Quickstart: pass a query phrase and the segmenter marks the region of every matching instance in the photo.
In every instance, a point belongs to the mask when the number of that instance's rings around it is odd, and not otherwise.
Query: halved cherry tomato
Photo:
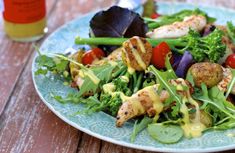
[[[165,42],[161,42],[160,44],[153,48],[153,50],[151,62],[156,68],[161,69],[165,68],[165,64],[166,56],[170,53],[171,55],[171,51],[169,45]],[[171,63],[174,62],[171,60],[173,60],[172,56],[170,59]]]
[[[152,19],[156,19],[161,16],[161,15],[155,12],[155,14],[154,12],[151,16]]]
[[[226,62],[226,66],[230,67],[234,69],[235,69],[235,53],[230,55],[227,57],[225,64]]]
[[[82,58],[82,64],[86,65],[91,64],[92,64],[92,62],[96,59],[100,59],[105,56],[105,53],[99,48],[94,48],[90,50],[86,52],[85,52]]]

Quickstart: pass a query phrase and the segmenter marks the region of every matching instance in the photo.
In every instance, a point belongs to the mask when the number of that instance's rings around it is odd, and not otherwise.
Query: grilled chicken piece
[[[148,116],[152,117],[159,114],[163,109],[163,105],[160,97],[157,92],[159,85],[154,85],[152,86],[148,86],[134,94],[130,97],[124,102],[123,103],[120,108],[117,115],[116,125],[117,127],[121,127],[126,121],[134,117],[146,114],[148,114]],[[165,100],[167,98],[162,98],[162,100]],[[163,95],[166,96],[168,95]]]
[[[170,25],[160,26],[162,27],[157,28],[152,31],[147,33],[147,36],[151,38],[157,38],[155,39],[164,38],[176,38],[184,36],[188,34],[190,28],[199,32],[200,31],[206,26],[207,22],[206,18],[204,16],[198,15],[193,15],[191,16],[183,18],[185,19],[181,22],[176,22]]]
[[[116,61],[122,60],[122,56],[121,58],[122,53],[122,49],[120,48],[119,48],[115,50],[108,56],[107,57],[100,60],[95,60],[89,67],[97,66],[98,65],[102,65],[108,62],[113,61],[115,62]],[[83,84],[84,80],[82,76],[82,75],[78,74],[80,73],[80,67],[75,64],[70,62],[69,67],[70,67],[70,71],[72,78],[74,82],[74,87],[78,87],[79,89]],[[82,57],[85,52],[83,51],[78,51],[70,56],[72,59],[80,63],[81,63],[81,61]],[[84,93],[83,96],[90,96],[94,94],[92,91],[91,91]]]
[[[139,71],[146,70],[146,69],[150,63],[152,55],[152,47],[151,45],[146,39],[135,36],[131,38],[123,43],[122,54],[122,58],[124,62],[128,67],[128,71],[132,74],[135,70]]]
[[[222,66],[223,72],[223,79],[219,82],[217,86],[221,91],[226,92],[227,88],[232,80],[233,78],[233,76],[231,70],[228,68],[223,68]],[[234,86],[231,92],[231,94],[235,94],[235,86]]]
[[[156,85],[146,87],[126,99],[125,103],[124,101],[123,103],[119,109],[117,116],[116,125],[117,127],[121,127],[126,121],[134,117],[139,116],[146,114],[150,117],[152,117],[160,114],[163,110],[163,104],[170,96],[170,95],[166,90],[162,90],[158,95],[158,90],[159,84],[154,84]],[[180,78],[178,79],[168,81],[173,85],[177,87],[177,92],[182,95],[186,96],[193,93],[193,88],[191,84],[187,81],[183,79]],[[185,91],[182,86],[189,86],[188,91]]]
[[[116,49],[110,54],[106,57],[102,59],[93,61],[91,65],[92,66],[102,65],[108,62],[109,61],[115,61],[113,62],[122,60],[122,48],[118,48]]]

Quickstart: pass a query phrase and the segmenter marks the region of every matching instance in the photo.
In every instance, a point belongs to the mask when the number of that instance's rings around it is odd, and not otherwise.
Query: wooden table
[[[111,5],[114,1],[106,0],[47,0],[47,8],[49,33],[42,40],[32,43],[18,43],[12,41],[3,33],[2,18],[0,18],[0,74],[0,153],[10,152],[12,153],[27,152],[31,152],[35,153],[39,152],[44,153],[71,153],[75,152],[84,153],[96,153],[100,152],[104,153],[115,152],[125,152],[132,153],[136,152],[140,153],[145,151],[141,151],[119,146],[103,141],[88,135],[68,125],[52,113],[41,101],[34,88],[31,76],[31,68],[32,60],[35,54],[32,44],[41,44],[45,38],[57,28],[68,21],[76,17],[91,11],[103,8]],[[234,0],[203,0],[206,4],[223,6],[233,8],[235,8],[235,4]],[[188,2],[194,2],[197,0],[188,0]],[[182,2],[186,0],[178,0]],[[196,2],[200,4],[199,1]]]

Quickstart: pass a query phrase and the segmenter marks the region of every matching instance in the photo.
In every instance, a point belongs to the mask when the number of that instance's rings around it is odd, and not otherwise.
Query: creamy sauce
[[[115,86],[113,83],[108,83],[103,85],[103,89],[104,93],[107,93],[112,94],[112,92],[114,92],[116,87]]]
[[[123,48],[123,51],[126,57],[127,64],[128,70],[129,73],[132,74],[135,72],[135,68],[134,70],[131,66],[129,57],[127,51],[126,52],[125,48]]]
[[[189,138],[193,137],[199,137],[201,136],[203,131],[205,130],[206,126],[200,122],[200,109],[198,103],[194,100],[191,97],[189,90],[185,91],[187,94],[187,96],[183,98],[183,102],[184,102],[181,106],[180,110],[183,114],[183,118],[184,124],[182,125],[181,126],[184,131],[184,133],[185,137]],[[195,106],[196,110],[196,114],[194,119],[191,121],[189,116],[188,109],[185,103],[186,103],[186,101],[190,103]],[[185,81],[182,81],[182,83],[181,87],[177,87],[183,89],[183,86],[187,86],[186,85]]]
[[[147,90],[148,95],[151,100],[149,103],[152,103],[153,107],[153,108],[156,112],[155,116],[157,120],[159,114],[161,113],[163,109],[163,105],[158,94],[156,93],[155,88],[157,88],[160,86],[158,85],[152,85],[154,86],[149,86],[144,88],[144,89],[138,91],[138,92],[128,99],[132,104],[134,109],[135,109],[137,113],[138,111],[138,115],[144,114],[145,112],[145,110],[142,104],[141,103],[141,98],[137,96],[140,94],[144,91],[146,92]]]
[[[206,128],[205,125],[199,122],[197,123],[189,123],[181,126],[184,131],[184,133],[185,137],[189,138],[194,137],[192,138],[199,137],[202,135],[202,131]]]
[[[144,69],[145,70],[146,69],[146,65],[144,61],[142,59],[138,52],[133,46],[131,43],[130,41],[129,46],[130,47],[133,54],[136,60],[140,67]]]
[[[86,76],[90,78],[91,79],[93,83],[98,84],[99,84],[100,80],[93,72],[94,71],[88,70],[85,71],[81,70],[79,72],[79,76],[81,76],[83,78]]]
[[[135,36],[134,38],[137,40],[137,44],[138,44],[142,53],[146,53],[146,51],[143,43],[139,37]]]
[[[124,81],[128,83],[129,82],[129,78],[126,76],[121,76],[120,78]]]
[[[153,107],[156,111],[156,115],[160,114],[162,112],[163,108],[163,104],[160,99],[159,95],[157,94],[155,90],[158,89],[159,85],[152,85],[154,86],[150,86],[143,89],[146,89],[148,91],[150,99],[151,99],[153,103]]]
[[[192,138],[196,137],[200,137],[202,135],[202,131],[206,128],[205,125],[200,122],[200,116],[197,115],[201,115],[197,112],[196,111],[196,116],[194,120],[191,122],[189,118],[189,115],[187,106],[184,103],[181,107],[181,111],[183,114],[184,115],[183,120],[185,124],[181,125],[181,127],[184,131],[184,133],[185,137],[189,138],[194,137]]]
[[[117,62],[109,60],[108,63],[112,66],[117,66],[119,64]]]
[[[136,115],[140,115],[145,113],[145,110],[141,103],[137,97],[131,99],[131,103],[134,109],[132,110],[134,110],[134,114]]]
[[[113,83],[106,83],[108,84],[104,84],[103,87],[103,91],[106,93],[110,94],[112,97],[118,94],[119,94],[120,98],[121,98],[122,102],[126,102],[130,97],[126,96],[123,92],[115,92],[116,87],[115,86]]]

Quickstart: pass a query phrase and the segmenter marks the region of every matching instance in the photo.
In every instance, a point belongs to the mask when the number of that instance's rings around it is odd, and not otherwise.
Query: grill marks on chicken
[[[157,92],[159,85],[152,85],[154,86],[150,86],[146,87],[134,94],[130,97],[124,102],[123,103],[118,112],[117,117],[116,126],[120,127],[121,126],[128,120],[134,117],[146,114],[151,117],[155,116],[161,113],[163,109],[163,102]]]
[[[139,36],[135,36],[131,38],[123,43],[122,48],[122,58],[124,62],[127,66],[128,68],[128,72],[132,74],[135,70],[140,71],[146,70],[148,66],[150,63],[152,55],[152,47],[150,43],[143,38],[137,37]]]
[[[231,70],[228,68],[223,68],[223,79],[219,82],[217,86],[221,91],[226,92],[229,85],[232,80],[233,76]],[[231,92],[231,94],[235,94],[235,86],[234,86]]]
[[[155,39],[164,38],[178,38],[187,35],[190,29],[190,28],[196,31],[202,31],[205,26],[206,26],[207,22],[206,18],[204,16],[198,15],[193,15],[191,16],[183,18],[185,19],[181,22],[176,22],[172,24],[168,25],[162,26],[153,30],[153,31],[147,33],[147,36],[151,38],[157,38]]]

